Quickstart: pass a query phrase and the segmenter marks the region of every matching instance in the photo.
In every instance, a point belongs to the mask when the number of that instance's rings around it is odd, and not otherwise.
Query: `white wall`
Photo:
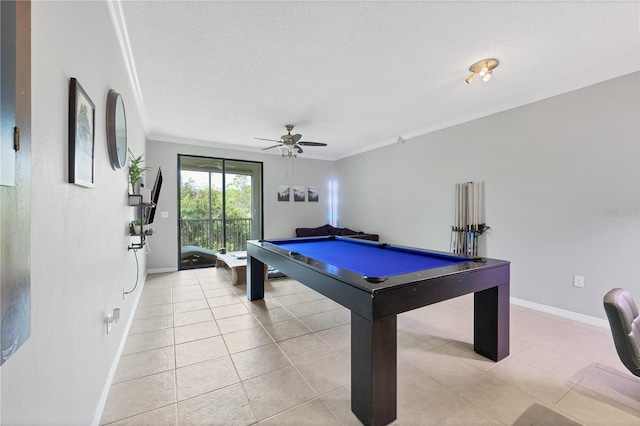
[[[486,222],[492,228],[486,236],[486,256],[511,260],[511,295],[529,301],[603,319],[602,296],[616,285],[629,288],[638,300],[640,284],[639,275],[639,172],[639,72],[563,95],[412,139],[401,145],[394,145],[338,161],[341,206],[340,223],[344,226],[355,225],[381,235],[381,241],[448,251],[454,212],[454,183],[469,181],[484,181],[486,188]],[[585,275],[585,289],[572,287],[573,274]],[[607,217],[608,210],[619,210],[623,216]]]
[[[301,157],[294,160],[293,177],[291,169],[291,161],[289,159],[288,172],[283,158],[277,155],[264,154],[257,152],[241,151],[148,140],[147,147],[146,165],[153,168],[147,175],[147,185],[151,185],[159,166],[163,168],[163,184],[153,225],[156,234],[150,239],[151,252],[148,256],[148,267],[150,271],[176,270],[178,266],[178,238],[177,233],[178,205],[177,198],[178,180],[177,157],[180,154],[263,162],[264,190],[264,238],[286,238],[295,236],[295,228],[321,226],[328,223],[328,196],[327,189],[329,181],[334,175],[332,162]],[[293,195],[290,202],[277,202],[277,188],[278,184],[313,186],[319,187],[320,193],[319,203],[293,202]],[[169,212],[169,217],[165,219],[161,218],[161,211]]]
[[[127,205],[127,183],[125,170],[114,171],[110,165],[105,137],[105,108],[107,92],[112,88],[122,93],[126,108],[129,143],[136,152],[144,152],[145,138],[106,4],[102,2],[32,2],[32,244],[31,263],[32,329],[30,338],[19,351],[2,366],[2,424],[89,424],[93,421],[103,389],[133,307],[136,293],[123,302],[122,288],[133,286],[136,279],[136,268],[133,254],[126,249],[129,243],[126,226],[133,212]],[[68,89],[70,76],[78,79],[96,106],[95,149],[95,188],[89,189],[67,183],[68,129]],[[122,319],[107,336],[104,321],[106,314],[117,307],[122,308]],[[141,270],[145,269],[145,259],[142,255]]]

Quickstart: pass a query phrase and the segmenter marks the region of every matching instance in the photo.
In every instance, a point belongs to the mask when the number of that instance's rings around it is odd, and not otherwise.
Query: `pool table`
[[[397,413],[397,314],[424,306],[474,292],[474,351],[494,361],[498,361],[509,355],[509,293],[510,265],[507,261],[484,258],[465,258],[446,253],[339,237],[331,236],[288,239],[248,241],[247,297],[250,301],[264,298],[264,264],[271,265],[285,274],[351,310],[351,409],[365,425],[385,425],[395,420]]]

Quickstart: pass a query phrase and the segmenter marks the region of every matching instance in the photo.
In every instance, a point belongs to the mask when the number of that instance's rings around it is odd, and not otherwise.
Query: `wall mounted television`
[[[157,206],[162,185],[163,179],[161,167],[159,167],[153,187],[151,191],[151,201]],[[156,208],[152,208],[147,210],[146,219],[146,224],[150,224],[153,223],[155,215]]]

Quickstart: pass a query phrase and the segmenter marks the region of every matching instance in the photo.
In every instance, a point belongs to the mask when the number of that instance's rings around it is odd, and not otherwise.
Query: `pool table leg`
[[[253,257],[247,257],[247,269],[246,273],[247,277],[247,298],[250,300],[259,300],[264,298],[264,292],[265,270],[266,266],[264,263]]]
[[[352,410],[359,420],[366,425],[385,425],[395,420],[397,415],[397,316],[393,315],[372,322],[352,312],[351,317],[351,402]]]
[[[509,325],[510,317],[509,282],[498,286],[474,293],[474,351],[494,361],[499,361],[509,355],[509,337],[510,329]]]

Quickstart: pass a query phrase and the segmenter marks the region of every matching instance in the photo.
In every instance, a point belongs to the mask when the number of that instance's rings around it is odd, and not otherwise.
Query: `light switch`
[[[574,275],[573,278],[573,286],[576,287],[580,288],[584,288],[585,279],[584,276]]]
[[[169,212],[167,211],[162,211],[161,214],[161,218],[168,218],[169,216]]]

